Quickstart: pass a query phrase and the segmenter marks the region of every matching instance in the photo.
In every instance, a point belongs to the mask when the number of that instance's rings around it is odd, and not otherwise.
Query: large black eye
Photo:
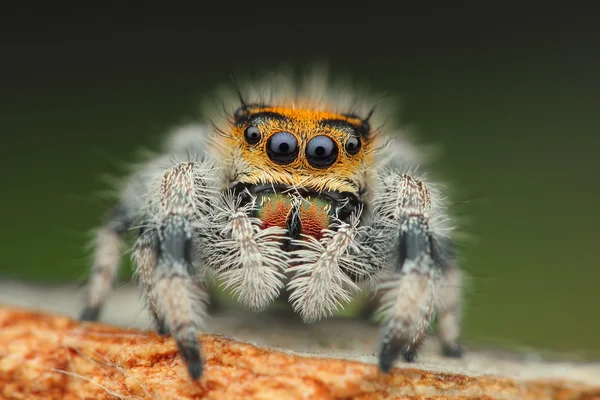
[[[345,148],[347,152],[348,153],[352,155],[357,154],[359,151],[361,147],[361,142],[359,138],[355,136],[350,136],[348,140],[346,141]]]
[[[250,126],[246,127],[244,134],[246,141],[250,144],[255,144],[259,142],[261,138],[261,134],[259,129],[255,126]]]
[[[316,136],[308,142],[306,149],[306,156],[311,166],[318,168],[326,168],[332,165],[336,161],[338,153],[338,148],[335,142],[330,138],[326,136]]]
[[[267,154],[271,160],[278,164],[287,164],[295,160],[298,154],[298,142],[294,135],[288,132],[280,131],[271,136],[267,142]]]

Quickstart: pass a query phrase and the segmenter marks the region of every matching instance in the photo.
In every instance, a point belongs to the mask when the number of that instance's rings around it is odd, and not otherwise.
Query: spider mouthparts
[[[325,229],[331,229],[336,218],[347,223],[358,207],[358,199],[353,194],[328,191],[318,191],[305,188],[290,187],[285,185],[261,185],[239,184],[234,188],[234,193],[246,204],[252,201],[257,205],[250,214],[262,221],[262,229],[276,226],[286,229],[290,238],[296,240],[300,239],[304,236],[310,236],[318,240],[322,239]],[[289,249],[293,247],[291,243],[286,243],[284,248]]]
[[[329,204],[329,214],[343,221],[347,221],[352,213],[355,213],[361,203],[353,193],[347,192],[340,192],[320,190],[316,190],[304,187],[292,187],[282,184],[268,184],[256,185],[243,183],[239,183],[232,188],[236,196],[242,196],[243,202],[246,203],[250,201],[248,194],[260,198],[270,195],[282,195],[295,197],[299,197],[303,199],[319,199]]]

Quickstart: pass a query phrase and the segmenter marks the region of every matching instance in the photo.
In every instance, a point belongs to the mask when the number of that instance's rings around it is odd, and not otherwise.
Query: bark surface
[[[472,373],[444,371],[421,364],[417,368],[402,364],[388,375],[381,375],[372,362],[325,357],[321,354],[298,354],[238,341],[219,335],[200,335],[206,361],[205,375],[197,382],[190,381],[172,339],[150,332],[97,323],[81,323],[66,316],[23,308],[0,306],[0,399],[221,399],[507,399],[600,399],[600,387],[594,380],[595,372],[600,372],[598,366],[586,366],[572,379],[573,370],[563,376],[535,377],[530,373],[522,378],[477,372]],[[518,373],[520,363],[515,363],[513,373]],[[553,364],[542,364],[549,372]]]

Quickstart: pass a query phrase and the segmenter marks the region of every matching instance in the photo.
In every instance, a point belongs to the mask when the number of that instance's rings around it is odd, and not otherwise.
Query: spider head
[[[368,120],[349,114],[340,114],[326,111],[257,105],[244,105],[235,112],[230,134],[228,146],[236,158],[236,182],[248,185],[279,185],[318,192],[348,193],[360,198],[364,189],[362,178],[371,145],[371,130]]]
[[[323,110],[250,104],[243,104],[234,114],[228,135],[228,148],[232,155],[231,162],[235,173],[230,182],[237,190],[243,189],[260,197],[267,195],[283,211],[291,209],[292,205],[285,202],[284,196],[273,199],[271,194],[288,194],[308,201],[310,209],[321,215],[320,210],[326,209],[335,213],[338,218],[344,220],[364,201],[367,181],[369,150],[371,146],[371,130],[368,120],[351,114],[342,114]],[[318,223],[326,227],[330,222],[316,217]]]

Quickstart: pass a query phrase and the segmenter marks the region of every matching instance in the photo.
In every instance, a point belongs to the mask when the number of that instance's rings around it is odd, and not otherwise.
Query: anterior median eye
[[[296,159],[298,152],[298,142],[295,136],[288,132],[280,131],[270,137],[267,143],[267,154],[271,160],[279,164],[287,164]]]
[[[306,148],[306,155],[309,162],[313,167],[324,168],[331,166],[336,161],[338,152],[338,147],[334,140],[326,136],[316,136],[309,141]]]

